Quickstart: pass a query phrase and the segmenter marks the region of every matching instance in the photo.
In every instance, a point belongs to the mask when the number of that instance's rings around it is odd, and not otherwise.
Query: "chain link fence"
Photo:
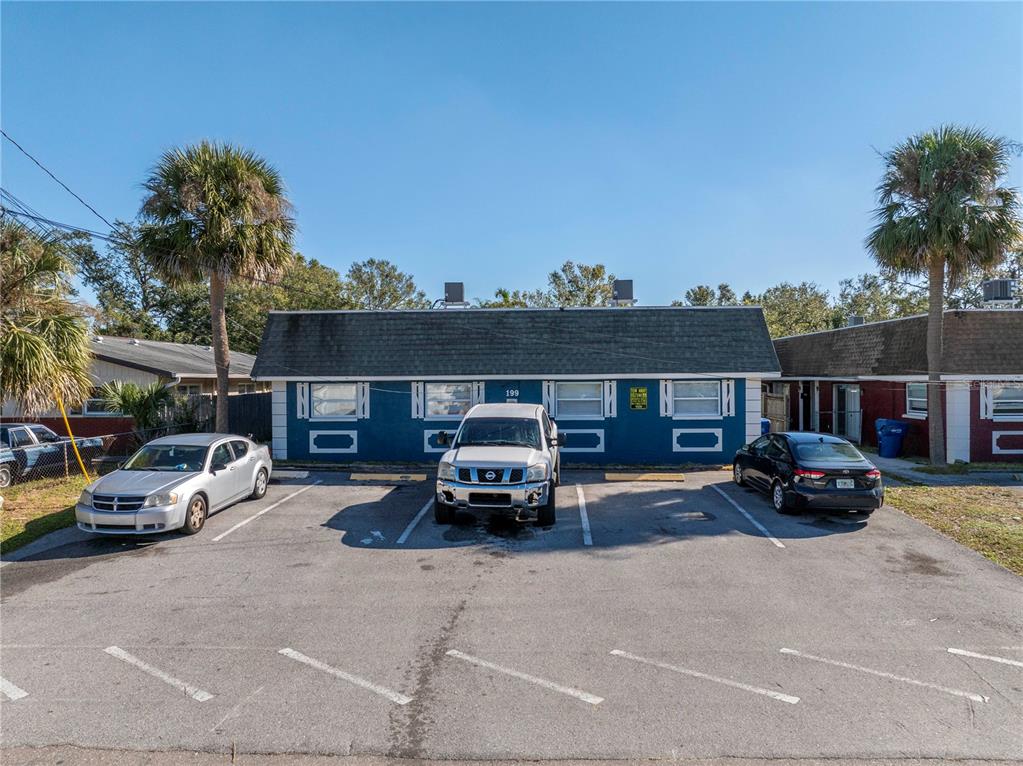
[[[18,424],[0,424],[0,489],[16,483],[48,479],[62,479],[81,476],[81,471],[75,451],[75,446],[90,477],[94,478],[112,471],[143,444],[158,437],[198,431],[193,424],[173,424],[143,431],[135,430],[97,436],[75,437],[73,441],[42,424],[32,423]]]

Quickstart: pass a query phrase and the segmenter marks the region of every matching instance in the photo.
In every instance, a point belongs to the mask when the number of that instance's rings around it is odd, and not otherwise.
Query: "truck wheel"
[[[454,519],[454,514],[451,508],[435,498],[434,501],[434,515],[435,521],[439,524],[452,524]]]
[[[12,482],[12,473],[10,467],[6,465],[0,466],[0,488],[5,488],[10,486]]]
[[[548,501],[546,505],[540,506],[537,510],[537,525],[545,527],[554,525],[556,522],[556,491],[554,482],[552,481],[549,486],[548,491]]]
[[[199,532],[204,526],[208,512],[208,507],[205,498],[201,495],[197,494],[190,499],[186,508],[184,525],[180,528],[182,533],[188,535],[193,535]]]

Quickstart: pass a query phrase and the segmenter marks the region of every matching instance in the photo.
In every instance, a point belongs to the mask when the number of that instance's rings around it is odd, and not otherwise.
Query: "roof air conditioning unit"
[[[865,317],[861,315],[849,315],[847,318],[847,326],[850,327],[863,325],[865,322]]]
[[[612,299],[612,305],[617,306],[630,306],[635,304],[633,289],[633,280],[620,280],[616,279],[613,284]]]
[[[444,308],[455,307],[465,308],[469,304],[465,301],[464,294],[464,283],[460,282],[444,282],[444,298],[441,303]]]
[[[988,308],[1012,308],[1015,303],[1015,296],[1016,280],[1009,278],[988,279],[982,283],[983,297],[983,307]]]

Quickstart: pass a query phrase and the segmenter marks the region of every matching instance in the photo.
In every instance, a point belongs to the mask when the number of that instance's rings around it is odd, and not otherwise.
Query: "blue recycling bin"
[[[761,434],[763,435],[769,433],[771,428],[771,422],[769,418],[761,418]]]
[[[894,419],[877,418],[875,422],[878,442],[878,453],[880,457],[892,458],[897,457],[901,454],[903,442],[909,427],[909,423]]]

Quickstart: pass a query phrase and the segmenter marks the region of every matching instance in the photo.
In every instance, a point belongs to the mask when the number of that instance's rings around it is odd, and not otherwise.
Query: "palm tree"
[[[162,382],[154,382],[142,387],[133,382],[113,381],[102,386],[98,394],[108,412],[118,412],[133,418],[135,426],[136,438],[140,444],[148,440],[145,434],[162,425],[169,406],[174,403],[174,394]]]
[[[141,208],[140,248],[169,285],[209,281],[212,340],[217,377],[216,431],[228,431],[227,409],[229,354],[225,307],[225,290],[229,280],[239,278],[262,284],[277,277],[290,265],[295,227],[280,175],[270,164],[250,151],[229,145],[206,142],[165,152],[143,185],[147,192]]]
[[[0,371],[0,400],[14,399],[26,415],[38,414],[52,408],[55,395],[68,404],[78,404],[89,395],[93,384],[89,371],[91,356],[88,329],[79,307],[70,300],[72,264],[69,246],[73,237],[40,235],[7,216],[0,216]]]
[[[1007,172],[1013,147],[1010,142],[974,128],[947,126],[909,138],[882,155],[886,170],[877,190],[876,225],[866,239],[867,247],[884,272],[906,276],[926,274],[929,282],[928,326],[927,331],[929,448],[931,463],[944,464],[946,460],[941,393],[943,308],[946,284],[954,286],[973,270],[994,267],[1020,234],[1019,201],[1016,190],[998,184]]]

